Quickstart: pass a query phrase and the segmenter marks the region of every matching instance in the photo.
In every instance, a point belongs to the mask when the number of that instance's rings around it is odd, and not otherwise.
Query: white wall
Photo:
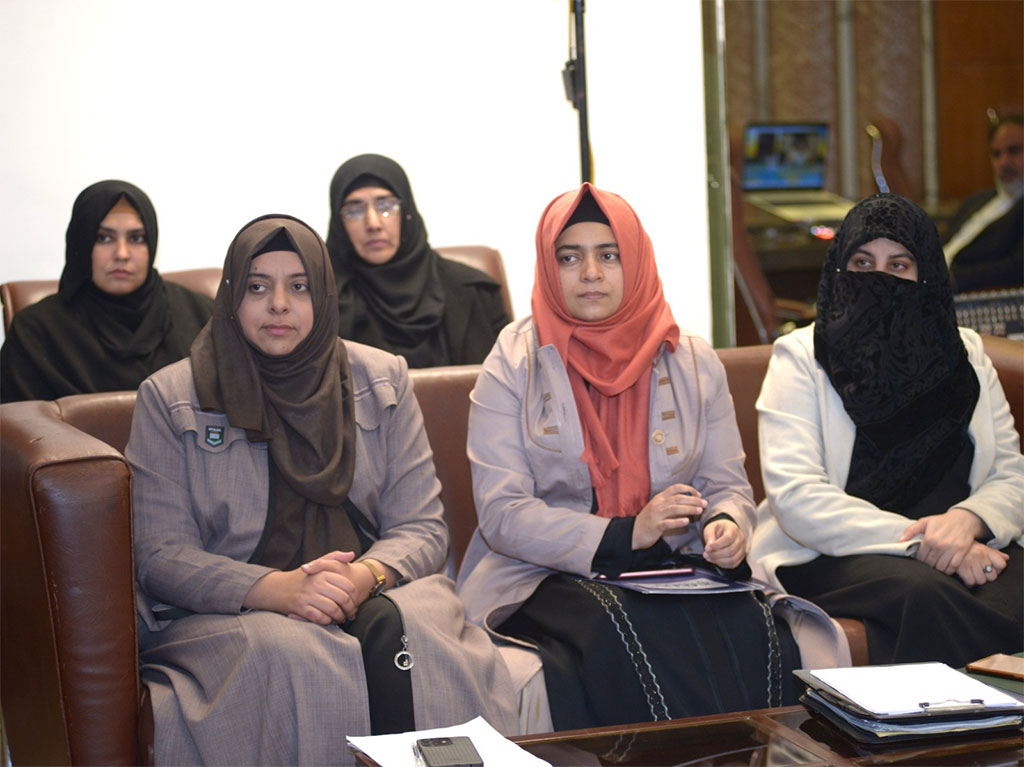
[[[0,0],[0,224],[6,235],[0,249],[0,280],[57,278],[63,266],[64,234],[73,201],[82,187],[105,178],[122,178],[141,186],[154,201],[160,224],[157,266],[164,270],[220,265],[233,234],[250,219],[268,212],[290,212],[326,233],[329,181],[339,163],[359,152],[378,152],[396,158],[407,170],[433,244],[485,243],[501,249],[517,316],[528,314],[533,277],[534,230],[542,208],[555,195],[579,184],[577,115],[563,95],[560,71],[567,56],[567,0],[390,0],[386,3],[345,0],[179,0],[175,3],[116,0]],[[667,294],[680,325],[710,335],[700,3],[674,0],[588,0],[585,8],[591,133],[597,185],[620,193],[635,206],[653,240]]]

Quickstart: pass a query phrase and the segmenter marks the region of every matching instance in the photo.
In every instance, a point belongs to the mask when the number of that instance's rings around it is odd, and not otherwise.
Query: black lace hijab
[[[958,331],[949,274],[934,224],[920,207],[898,195],[878,194],[861,201],[850,211],[829,248],[819,288],[814,336],[815,354],[857,428],[846,491],[882,508],[914,517],[942,513],[969,494],[968,478],[974,448],[966,431],[979,396],[979,384]],[[845,266],[860,245],[883,237],[902,244],[916,257],[918,279],[917,283],[879,272],[848,272]]]

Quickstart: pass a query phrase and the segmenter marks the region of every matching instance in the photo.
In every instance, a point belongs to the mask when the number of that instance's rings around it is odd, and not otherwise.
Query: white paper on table
[[[480,716],[461,725],[402,733],[372,736],[350,736],[346,739],[352,747],[364,753],[383,767],[419,767],[422,763],[417,758],[414,748],[416,741],[421,738],[463,736],[470,738],[486,767],[552,767],[549,763],[534,756],[503,736]]]

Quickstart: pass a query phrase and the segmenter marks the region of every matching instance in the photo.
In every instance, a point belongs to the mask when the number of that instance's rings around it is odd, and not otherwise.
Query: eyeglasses
[[[381,218],[386,218],[398,212],[401,206],[401,200],[395,196],[377,197],[370,203]],[[340,214],[344,221],[353,222],[364,218],[368,211],[368,202],[355,200],[343,204],[340,208]]]

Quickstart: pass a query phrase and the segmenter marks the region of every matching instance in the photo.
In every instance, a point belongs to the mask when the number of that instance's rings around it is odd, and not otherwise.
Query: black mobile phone
[[[469,738],[462,736],[439,737],[420,739],[416,741],[417,748],[426,767],[483,767],[483,761]]]

